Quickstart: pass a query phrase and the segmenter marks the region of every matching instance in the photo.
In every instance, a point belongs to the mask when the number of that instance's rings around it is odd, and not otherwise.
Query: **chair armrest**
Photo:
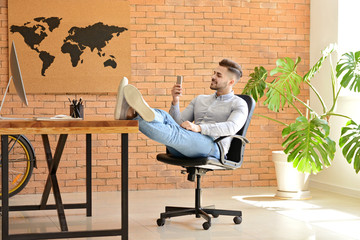
[[[224,149],[223,146],[218,142],[226,138],[235,138],[241,140],[243,145],[246,145],[244,144],[249,143],[249,140],[246,138],[242,136],[236,135],[228,135],[230,136],[226,136],[220,137],[214,140],[214,141],[218,146],[220,150],[220,162],[224,165],[226,160],[225,159]]]
[[[228,135],[230,136],[226,136],[220,137],[214,140],[215,143],[217,143],[222,140],[226,138],[236,138],[242,141],[243,143],[243,144],[251,142],[248,139],[242,136],[236,135]]]

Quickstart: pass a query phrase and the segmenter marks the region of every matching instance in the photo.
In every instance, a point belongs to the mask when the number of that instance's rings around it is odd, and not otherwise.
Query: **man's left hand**
[[[181,127],[183,127],[185,129],[195,132],[201,132],[201,128],[200,126],[188,121],[184,121],[181,125]]]

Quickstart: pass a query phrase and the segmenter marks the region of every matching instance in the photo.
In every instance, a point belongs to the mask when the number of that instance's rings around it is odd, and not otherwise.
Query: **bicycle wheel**
[[[21,135],[9,135],[8,147],[9,151],[9,197],[13,196],[20,192],[27,184],[32,174],[34,165],[35,158],[35,154],[33,149],[30,143],[25,136]],[[1,177],[0,180],[0,199],[2,195],[1,190]],[[0,163],[0,167],[2,167],[2,160]]]

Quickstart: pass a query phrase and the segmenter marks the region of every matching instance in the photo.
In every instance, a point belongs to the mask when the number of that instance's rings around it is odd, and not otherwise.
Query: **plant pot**
[[[309,189],[309,178],[310,174],[302,173],[298,171],[294,168],[292,163],[287,162],[287,155],[282,151],[272,151],[272,159],[275,165],[275,169],[276,173],[278,188],[277,192],[275,196],[276,198],[285,199],[310,199],[311,197]]]

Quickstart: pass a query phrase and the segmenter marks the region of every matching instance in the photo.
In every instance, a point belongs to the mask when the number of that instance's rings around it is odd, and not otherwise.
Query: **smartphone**
[[[177,76],[177,82],[176,83],[181,85],[183,81],[183,76]]]

